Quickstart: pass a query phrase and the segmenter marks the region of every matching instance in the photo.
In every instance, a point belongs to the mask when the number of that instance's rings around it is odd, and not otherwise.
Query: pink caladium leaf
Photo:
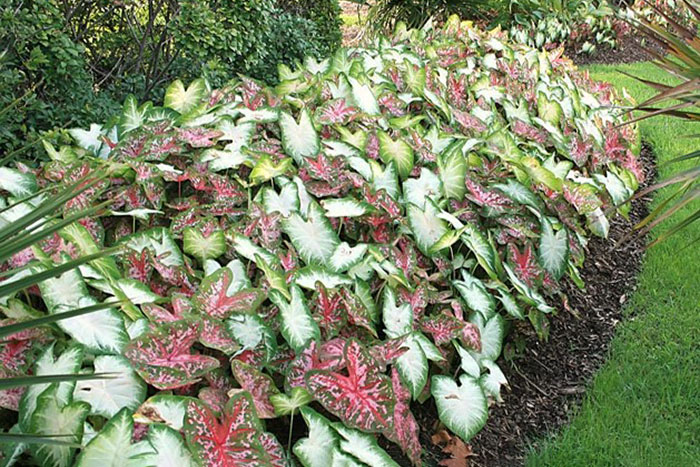
[[[370,332],[374,337],[378,337],[376,331],[372,323],[372,319],[369,311],[360,298],[348,289],[342,288],[339,294],[342,298],[345,310],[350,324],[363,328]]]
[[[342,295],[338,293],[329,292],[319,281],[316,285],[316,290],[315,299],[312,303],[312,315],[314,319],[323,332],[326,338],[335,336],[345,323],[343,311]]]
[[[208,386],[200,389],[198,394],[198,398],[206,403],[215,414],[220,415],[223,411],[229,399],[228,395],[226,391]]]
[[[510,258],[514,266],[514,271],[518,277],[530,287],[534,286],[541,276],[542,270],[537,261],[536,256],[531,244],[527,243],[522,252],[519,249],[515,244],[510,244],[509,247]]]
[[[343,420],[344,425],[370,432],[381,432],[386,430],[390,425],[395,402],[390,379],[379,372],[367,352],[357,340],[353,339],[347,342],[345,349],[345,360],[347,375],[327,370],[312,370],[307,373],[305,378],[307,388],[314,397],[318,401],[328,410]]]
[[[193,300],[196,309],[202,313],[217,319],[226,319],[234,313],[246,313],[253,312],[264,299],[265,297],[261,290],[253,289],[245,289],[237,292],[231,295],[227,294],[233,278],[233,272],[228,268],[221,268],[203,280]]]
[[[183,316],[158,305],[152,304],[142,304],[141,308],[143,312],[152,323],[159,324],[178,321],[184,318]]]
[[[351,106],[348,106],[344,98],[332,100],[326,102],[316,110],[316,118],[317,122],[326,125],[350,123],[359,113],[357,109]]]
[[[185,320],[165,324],[155,330],[147,332],[129,342],[124,351],[125,358],[129,359],[137,373],[147,382],[157,388],[163,390],[171,389],[187,385],[197,381],[207,372],[219,366],[219,361],[212,357],[191,353],[191,347],[198,337],[200,324]]]
[[[190,128],[178,129],[178,135],[181,140],[187,143],[194,148],[204,148],[213,146],[216,142],[214,141],[223,135],[222,131],[208,129],[203,127],[192,127]]]
[[[229,356],[241,348],[227,330],[224,323],[220,320],[206,316],[202,316],[199,335],[198,339],[204,346],[218,350]]]
[[[378,367],[382,372],[385,371],[387,366],[394,363],[396,360],[409,350],[409,346],[406,346],[407,336],[402,336],[398,338],[389,339],[377,344],[372,345],[368,350],[370,355]]]
[[[420,325],[421,329],[431,335],[436,345],[440,346],[448,343],[452,340],[460,336],[461,332],[464,327],[464,323],[446,311],[430,316],[425,317],[421,320]]]
[[[466,179],[466,185],[469,191],[468,198],[479,206],[486,207],[496,210],[501,211],[511,205],[510,199],[495,190],[488,190],[468,177]]]
[[[139,253],[133,250],[127,251],[124,256],[124,263],[127,267],[126,273],[127,277],[146,283],[150,281],[150,278],[153,271],[153,256],[150,249],[145,248]]]
[[[592,185],[584,184],[576,184],[568,181],[564,183],[564,197],[573,206],[579,214],[584,214],[592,212],[602,206],[602,202],[596,193]]]
[[[267,465],[271,467],[287,467],[291,464],[287,460],[284,448],[278,440],[271,434],[267,432],[261,433],[260,439],[263,449],[267,456]]]
[[[415,466],[421,466],[421,445],[419,439],[419,427],[415,418],[410,410],[410,405],[411,395],[407,388],[403,386],[397,369],[393,367],[391,378],[393,390],[396,398],[396,403],[394,408],[392,430],[385,434],[388,438],[397,442],[397,443]]]
[[[466,112],[461,111],[456,109],[452,109],[452,111],[456,121],[466,130],[470,130],[470,134],[483,132],[487,129],[486,125],[478,118]]]
[[[480,329],[476,324],[467,322],[462,330],[460,338],[463,344],[467,347],[476,351],[477,352],[481,352],[482,346]]]
[[[270,400],[271,396],[280,393],[271,377],[263,373],[257,369],[238,360],[232,360],[231,365],[232,372],[242,389],[234,389],[229,393],[235,393],[239,391],[246,391],[251,394],[257,413],[260,418],[275,418],[274,408]]]
[[[214,414],[210,408],[202,402],[195,400],[190,400],[188,404],[183,428],[188,444],[193,452],[198,458],[201,464],[210,467],[257,466],[264,465],[267,457],[260,441],[262,427],[257,416],[250,396],[246,393],[240,393],[231,398],[225,407],[220,421]]]

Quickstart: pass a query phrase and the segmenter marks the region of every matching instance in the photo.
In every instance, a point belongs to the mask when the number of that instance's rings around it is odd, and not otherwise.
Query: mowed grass
[[[700,221],[687,230],[648,250],[636,290],[625,308],[626,319],[617,329],[608,360],[596,376],[581,408],[570,425],[550,439],[542,440],[538,449],[530,453],[527,466],[642,466],[687,467],[700,465],[700,283],[700,241],[689,247],[690,242],[700,237]],[[700,124],[664,117],[655,117],[639,124],[643,138],[652,145],[659,164],[700,147],[700,139],[683,138],[683,135],[700,134]],[[593,66],[588,68],[594,78],[612,83],[619,89],[625,88],[638,102],[654,94],[648,87],[619,73],[616,68],[647,79],[669,83],[668,76],[649,63],[612,66]],[[689,165],[672,164],[660,167],[660,176],[664,177]],[[663,198],[664,191],[655,196],[655,204]],[[662,230],[658,229],[651,234],[658,235]]]

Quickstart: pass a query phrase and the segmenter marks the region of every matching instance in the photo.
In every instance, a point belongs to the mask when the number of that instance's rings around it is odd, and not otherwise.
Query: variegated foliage
[[[259,420],[302,413],[311,433],[292,449],[303,465],[394,465],[377,443],[378,435],[398,444],[415,464],[420,464],[419,427],[411,412],[411,402],[434,398],[438,415],[447,428],[467,441],[485,424],[489,404],[498,400],[505,380],[497,364],[508,320],[530,320],[542,336],[548,317],[561,301],[558,281],[568,276],[577,282],[589,233],[606,236],[610,217],[627,208],[618,205],[633,193],[641,175],[636,156],[638,141],[634,126],[616,126],[620,119],[609,107],[618,101],[610,87],[590,80],[558,56],[507,43],[500,33],[486,34],[452,18],[442,30],[398,31],[392,39],[382,38],[370,49],[343,49],[322,63],[310,61],[295,71],[281,66],[281,84],[273,90],[247,78],[215,91],[201,82],[169,88],[164,108],[129,101],[117,122],[70,133],[73,144],[56,148],[46,143],[51,161],[34,170],[22,165],[1,171],[3,204],[21,203],[0,213],[0,223],[19,214],[41,187],[50,189],[99,169],[110,173],[100,191],[85,191],[65,211],[111,201],[95,215],[16,255],[6,267],[25,268],[2,276],[5,282],[20,279],[23,273],[116,245],[119,251],[44,282],[25,296],[2,296],[1,308],[7,319],[20,320],[118,298],[121,307],[72,318],[36,333],[12,336],[0,349],[4,374],[53,374],[77,371],[114,373],[115,382],[62,383],[21,392],[4,392],[0,402],[20,413],[18,431],[69,435],[86,446],[28,449],[44,465],[92,464],[108,458],[165,465],[176,455],[181,465],[285,465],[289,455]],[[145,384],[164,392],[146,399]]]

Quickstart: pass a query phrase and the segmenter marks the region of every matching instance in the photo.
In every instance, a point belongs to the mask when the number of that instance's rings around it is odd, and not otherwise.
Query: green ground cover
[[[700,349],[698,342],[700,331],[700,242],[688,247],[690,242],[700,237],[700,223],[696,223],[682,233],[647,251],[637,289],[625,308],[626,321],[619,326],[611,347],[609,359],[596,376],[581,408],[569,426],[551,439],[543,440],[540,448],[530,454],[527,466],[697,466],[700,458]],[[697,148],[698,140],[682,136],[700,133],[698,125],[666,117],[657,117],[640,123],[643,138],[652,145],[659,164]],[[653,91],[642,84],[617,72],[618,69],[655,81],[669,81],[664,73],[648,62],[627,65],[589,67],[593,78],[610,82],[620,89],[624,87],[638,101],[652,95]],[[664,177],[684,167],[679,165],[660,166],[660,176]],[[662,191],[656,197],[657,204],[664,195]]]

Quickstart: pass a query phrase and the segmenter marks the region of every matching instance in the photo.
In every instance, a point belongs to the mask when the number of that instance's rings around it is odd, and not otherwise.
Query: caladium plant
[[[0,290],[7,290],[27,272],[66,266],[21,297],[14,292],[0,296],[0,311],[9,319],[20,321],[114,300],[118,308],[70,318],[37,334],[18,334],[0,345],[2,374],[57,374],[63,371],[109,372],[114,379],[31,387],[22,395],[5,393],[0,402],[19,411],[18,431],[41,430],[32,420],[50,412],[84,447],[76,459],[87,464],[121,445],[123,456],[155,463],[181,457],[180,465],[287,465],[292,452],[303,465],[395,465],[378,443],[380,435],[397,444],[414,465],[421,465],[420,429],[411,411],[412,402],[434,398],[439,420],[466,442],[485,424],[489,404],[498,402],[506,381],[497,363],[509,320],[528,320],[542,336],[563,295],[558,283],[568,277],[578,283],[588,236],[605,234],[620,201],[637,190],[639,142],[634,128],[610,107],[620,101],[610,87],[594,82],[556,54],[509,43],[501,32],[484,33],[453,18],[440,29],[397,32],[367,48],[341,49],[327,60],[281,71],[282,84],[273,89],[246,78],[215,91],[199,80],[187,86],[176,81],[167,91],[164,108],[127,101],[122,117],[65,136],[72,144],[48,153],[52,161],[32,170],[23,165],[0,172],[2,206],[17,204],[0,212],[0,227],[27,214],[25,198],[58,189],[67,179],[99,169],[109,173],[98,191],[85,192],[75,203],[96,209],[90,220],[74,224],[67,209],[56,234],[3,262]],[[290,424],[301,412],[310,432],[288,454],[274,434],[265,432],[261,420],[281,417]],[[31,452],[41,462],[64,465],[77,455],[72,446]],[[74,258],[115,246],[109,255],[69,269]],[[81,422],[62,423],[69,413]],[[56,402],[47,406],[49,388]]]

